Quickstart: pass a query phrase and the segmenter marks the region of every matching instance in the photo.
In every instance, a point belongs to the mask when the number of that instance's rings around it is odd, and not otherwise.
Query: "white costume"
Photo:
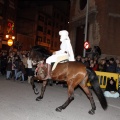
[[[50,66],[52,62],[56,62],[58,56],[62,56],[67,54],[69,59],[69,61],[75,61],[73,52],[72,48],[68,34],[69,33],[65,30],[63,30],[59,32],[60,38],[61,36],[60,41],[62,42],[60,46],[60,50],[55,52],[56,53],[52,55],[46,59],[46,63],[50,64]]]

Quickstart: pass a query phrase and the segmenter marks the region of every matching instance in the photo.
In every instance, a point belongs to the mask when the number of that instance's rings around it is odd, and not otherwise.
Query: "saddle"
[[[69,59],[68,55],[62,55],[64,56],[59,56],[58,55],[57,60],[54,64],[53,62],[52,71],[56,68],[56,67],[58,63],[63,63],[69,61]]]

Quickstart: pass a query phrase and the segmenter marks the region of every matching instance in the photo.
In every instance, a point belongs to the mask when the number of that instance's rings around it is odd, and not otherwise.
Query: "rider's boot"
[[[49,64],[47,64],[47,74],[45,78],[43,79],[46,80],[51,79],[51,65]]]

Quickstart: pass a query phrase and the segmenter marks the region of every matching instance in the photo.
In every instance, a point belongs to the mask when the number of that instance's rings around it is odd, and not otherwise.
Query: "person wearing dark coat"
[[[6,70],[7,62],[7,57],[6,53],[3,52],[0,59],[1,59],[1,74],[4,75],[6,74]]]
[[[14,80],[18,80],[19,77],[22,77],[22,81],[21,79],[22,83],[24,80],[24,76],[26,72],[25,70],[25,66],[22,61],[19,62],[18,71],[16,75],[16,79]]]
[[[9,80],[10,80],[12,72],[12,57],[9,56],[7,59],[7,63],[6,72],[6,79]]]
[[[116,63],[114,59],[115,58],[111,58],[109,61],[109,64],[108,62],[106,72],[109,72],[116,73],[117,64]]]

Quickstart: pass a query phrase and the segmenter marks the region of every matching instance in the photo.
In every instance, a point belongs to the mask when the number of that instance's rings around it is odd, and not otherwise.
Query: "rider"
[[[63,56],[67,54],[69,58],[69,61],[75,61],[74,56],[73,50],[71,45],[69,36],[67,35],[69,34],[68,31],[64,30],[60,31],[59,32],[61,44],[60,46],[60,50],[58,51],[53,52],[53,55],[52,55],[46,59],[47,67],[47,74],[45,78],[44,79],[44,80],[51,79],[51,64],[52,62],[56,62],[58,56]]]

